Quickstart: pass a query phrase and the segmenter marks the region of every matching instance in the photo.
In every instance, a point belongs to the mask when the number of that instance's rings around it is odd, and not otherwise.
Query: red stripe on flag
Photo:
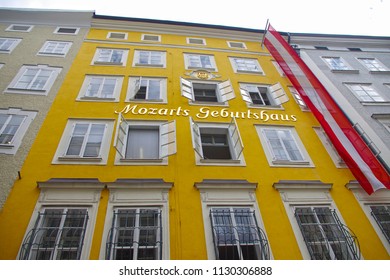
[[[340,155],[365,191],[370,194],[379,189],[384,188],[390,189],[390,176],[357,132],[352,126],[350,122],[334,100],[321,83],[295,51],[273,27],[268,24],[268,29],[264,39],[264,44],[283,70],[304,101],[317,119]]]

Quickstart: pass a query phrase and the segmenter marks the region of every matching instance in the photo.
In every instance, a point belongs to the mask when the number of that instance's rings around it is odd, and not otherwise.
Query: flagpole
[[[265,35],[266,35],[269,23],[269,19],[267,19],[266,24],[264,31],[263,38],[262,39],[261,46],[263,49],[264,38],[265,40]]]

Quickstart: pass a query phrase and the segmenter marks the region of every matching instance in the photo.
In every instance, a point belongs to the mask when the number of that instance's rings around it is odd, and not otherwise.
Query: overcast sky
[[[0,7],[82,10],[91,10],[100,15],[106,15],[154,19],[211,24],[258,29],[264,29],[267,19],[278,31],[308,33],[335,34],[357,35],[390,36],[390,0],[0,0]]]

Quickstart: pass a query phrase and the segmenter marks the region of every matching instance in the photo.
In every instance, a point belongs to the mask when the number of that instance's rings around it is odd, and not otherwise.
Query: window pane
[[[79,156],[81,151],[82,145],[89,126],[89,124],[76,124],[74,128],[73,132],[68,149],[66,155],[73,156]]]
[[[160,97],[160,80],[149,80],[148,95],[148,99],[159,99]]]
[[[99,156],[100,150],[105,128],[105,124],[92,124],[91,127],[84,153],[84,157],[95,157]]]
[[[25,116],[15,115],[1,115],[0,118],[0,144],[11,144],[18,129],[25,118]]]
[[[128,134],[126,154],[126,158],[133,159],[159,159],[159,128],[130,128]]]

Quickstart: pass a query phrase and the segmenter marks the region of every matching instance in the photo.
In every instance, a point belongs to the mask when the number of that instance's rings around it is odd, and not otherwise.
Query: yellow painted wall
[[[194,186],[194,182],[200,182],[204,179],[243,179],[258,184],[256,196],[274,259],[302,259],[297,242],[278,191],[272,185],[280,180],[319,180],[325,183],[334,183],[330,193],[344,220],[359,238],[362,254],[365,259],[390,259],[368,220],[350,191],[343,186],[354,178],[347,169],[337,169],[312,128],[319,125],[310,112],[303,112],[295,102],[287,88],[288,82],[287,78],[281,78],[274,67],[266,50],[261,48],[259,42],[245,42],[250,54],[232,53],[225,40],[206,37],[207,45],[204,50],[199,48],[195,50],[188,49],[184,36],[163,34],[161,43],[126,44],[105,42],[85,41],[56,99],[21,171],[22,179],[17,180],[0,216],[0,259],[15,259],[39,195],[37,182],[57,178],[96,178],[103,182],[113,182],[119,178],[161,178],[165,181],[175,183],[169,194],[169,211],[170,255],[171,259],[207,259],[201,205],[199,192]],[[284,110],[267,110],[268,114],[276,113],[296,116],[297,121],[268,121],[267,124],[291,125],[295,127],[315,166],[311,168],[280,168],[270,167],[264,153],[255,128],[255,124],[265,124],[259,120],[243,118],[237,120],[244,146],[244,155],[246,166],[222,167],[195,165],[195,155],[192,145],[189,117],[184,116],[158,116],[157,120],[169,120],[176,119],[178,153],[169,157],[169,164],[165,166],[114,166],[115,149],[111,146],[107,165],[55,165],[51,164],[55,152],[69,118],[99,118],[116,120],[117,116],[114,112],[122,110],[128,103],[124,102],[127,89],[129,76],[155,76],[168,77],[168,104],[139,104],[138,107],[175,109],[179,107],[190,111],[189,115],[197,121],[230,122],[230,118],[210,117],[200,120],[196,115],[202,106],[189,105],[188,100],[180,95],[180,76],[184,77],[189,70],[184,69],[184,52],[214,53],[220,81],[230,79],[235,90],[236,98],[229,101],[229,107],[208,107],[212,110],[219,110],[225,108],[230,112],[247,112],[247,106],[240,96],[238,82],[273,84],[279,81],[290,96],[290,102],[283,105]],[[124,75],[120,102],[83,102],[76,99],[86,74]],[[91,66],[96,47],[119,48],[130,49],[126,67],[106,66]],[[146,68],[135,68],[131,66],[135,49],[167,50],[167,65],[166,69]],[[103,189],[101,196],[89,259],[98,259],[101,245],[109,193],[107,189]],[[230,64],[229,56],[251,57],[258,59],[266,75],[235,74]],[[93,40],[106,40],[108,30],[92,29],[87,38]],[[140,43],[141,33],[131,31],[127,41]],[[157,116],[139,115],[135,116],[129,113],[124,117],[135,119],[155,119]],[[206,48],[211,48],[219,51],[212,51]]]

